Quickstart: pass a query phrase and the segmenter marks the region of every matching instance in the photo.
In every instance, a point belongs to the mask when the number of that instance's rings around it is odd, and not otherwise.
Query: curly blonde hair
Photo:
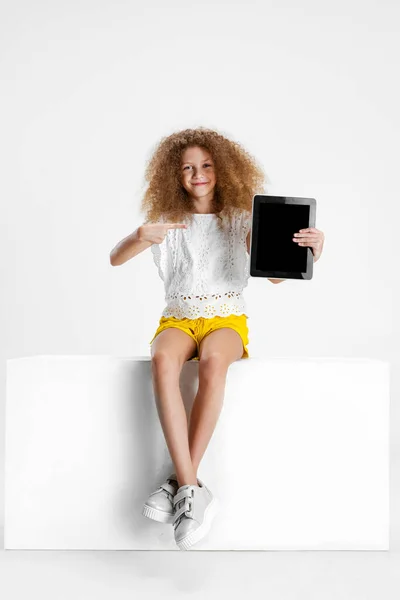
[[[254,193],[263,193],[265,176],[263,170],[252,156],[237,142],[231,140],[216,131],[202,127],[195,129],[186,129],[162,138],[146,165],[145,180],[149,184],[142,201],[141,210],[146,213],[145,223],[156,222],[162,217],[168,222],[178,223],[187,216],[192,223],[193,204],[191,199],[181,182],[181,159],[185,148],[197,146],[209,151],[214,161],[216,173],[216,182],[212,204],[213,210],[219,217],[218,226],[222,226],[224,216],[230,218],[237,209],[251,211]]]

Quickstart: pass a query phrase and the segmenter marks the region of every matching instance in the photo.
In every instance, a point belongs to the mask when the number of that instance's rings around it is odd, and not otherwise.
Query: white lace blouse
[[[220,231],[217,224],[218,216],[214,214],[193,214],[193,225],[189,224],[188,217],[183,219],[189,226],[185,229],[169,229],[162,244],[152,244],[151,249],[159,275],[164,282],[166,305],[161,316],[174,316],[179,319],[186,317],[192,319],[200,317],[209,318],[216,316],[222,316],[247,314],[243,290],[247,286],[249,277],[249,257],[246,244],[246,237],[251,226],[251,211],[237,210],[226,231]],[[161,217],[160,222],[166,221]]]

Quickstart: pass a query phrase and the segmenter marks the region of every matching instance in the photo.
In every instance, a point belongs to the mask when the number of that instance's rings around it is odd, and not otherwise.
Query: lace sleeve
[[[165,278],[167,263],[166,246],[166,237],[161,244],[153,243],[151,246],[151,250],[153,257],[154,263],[157,268],[160,277],[164,282]],[[166,221],[161,216],[157,222],[162,223]]]
[[[252,224],[252,211],[245,210],[243,211],[242,222],[242,230],[244,238],[245,240],[246,238],[248,233],[251,228]]]

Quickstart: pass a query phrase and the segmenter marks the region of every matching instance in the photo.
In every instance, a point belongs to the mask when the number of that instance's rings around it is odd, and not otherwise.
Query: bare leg
[[[199,377],[199,388],[192,407],[189,423],[189,447],[194,471],[196,478],[199,465],[208,445],[215,428],[223,405],[227,368],[224,366],[217,365],[215,360],[213,366],[209,365],[203,371],[203,375]],[[199,370],[202,368],[199,362]]]
[[[196,474],[192,464],[189,448],[188,437],[188,426],[186,413],[179,385],[180,374],[184,362],[192,356],[196,348],[196,344],[192,338],[184,332],[176,328],[169,328],[159,333],[152,345],[152,375],[154,392],[158,414],[170,455],[174,464],[179,486],[188,484],[197,485]]]
[[[194,471],[197,478],[197,470],[213,433],[223,405],[227,372],[230,364],[243,356],[243,343],[238,333],[230,328],[222,328],[208,334],[200,344],[199,363],[199,388],[192,407],[189,422],[189,447]]]

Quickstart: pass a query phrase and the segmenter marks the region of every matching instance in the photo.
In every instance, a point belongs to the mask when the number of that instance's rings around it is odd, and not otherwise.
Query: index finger
[[[166,223],[165,226],[167,229],[178,228],[186,228],[187,226],[186,224],[172,223]]]

